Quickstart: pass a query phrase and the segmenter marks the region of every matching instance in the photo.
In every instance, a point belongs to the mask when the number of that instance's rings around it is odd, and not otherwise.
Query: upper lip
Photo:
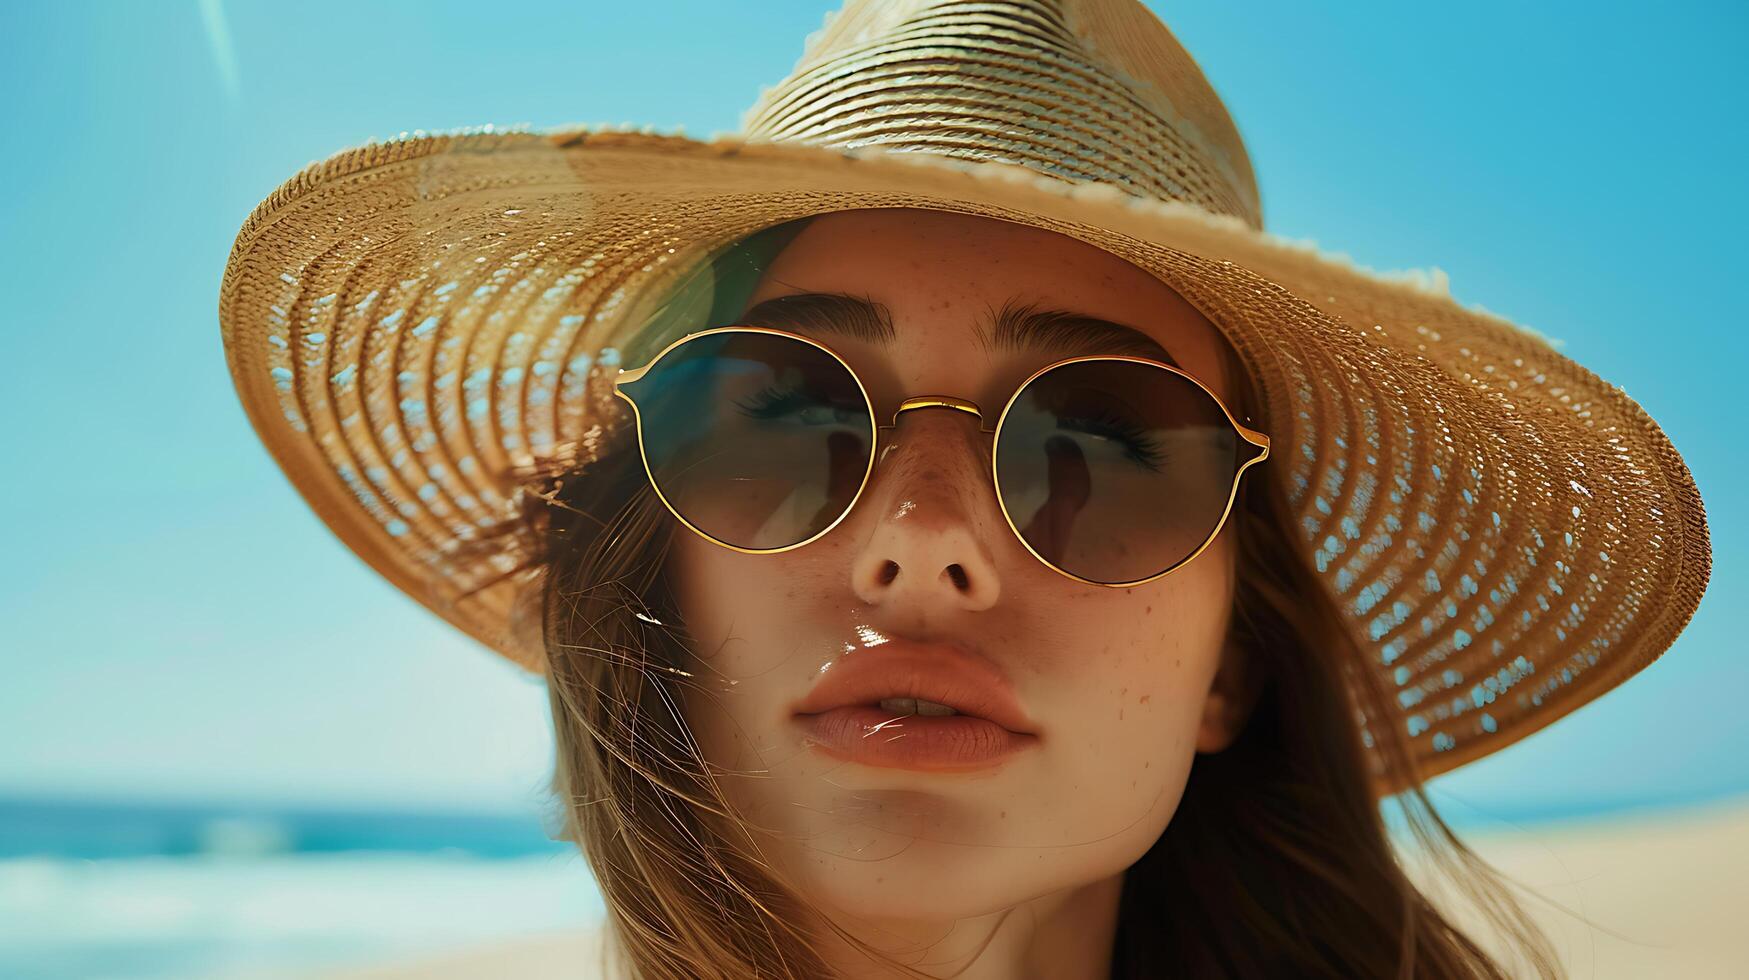
[[[964,645],[952,643],[925,643],[891,638],[878,646],[859,648],[829,664],[806,697],[793,708],[797,714],[815,714],[845,706],[874,705],[886,698],[915,698],[943,704],[960,713],[983,718],[1017,734],[1033,734],[1033,726],[1017,699],[1012,685],[997,665]]]

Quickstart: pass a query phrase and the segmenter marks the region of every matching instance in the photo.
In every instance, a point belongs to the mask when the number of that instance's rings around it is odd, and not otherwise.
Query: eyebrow
[[[1044,309],[1011,298],[973,329],[982,350],[1012,350],[1045,349],[1071,356],[1125,354],[1149,358],[1180,367],[1166,349],[1153,338],[1134,327],[1071,311]],[[802,293],[768,299],[753,306],[736,321],[744,325],[842,335],[871,343],[890,345],[897,335],[886,307],[868,299],[841,293]]]

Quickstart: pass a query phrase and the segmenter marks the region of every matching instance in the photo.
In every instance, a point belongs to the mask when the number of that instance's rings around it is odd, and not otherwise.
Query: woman
[[[425,137],[347,152],[293,179],[250,217],[233,253],[221,306],[231,366],[258,430],[321,514],[368,561],[439,614],[549,680],[565,824],[601,880],[619,976],[1295,977],[1557,975],[1548,945],[1426,802],[1424,780],[1523,737],[1613,687],[1666,648],[1698,602],[1710,555],[1699,499],[1676,451],[1625,396],[1517,327],[1269,239],[1242,143],[1202,76],[1153,15],[1129,2],[915,3],[850,4],[749,116],[748,143],[585,132]],[[1407,878],[1387,838],[1377,801],[1389,796],[1495,923],[1491,936],[1466,935]]]

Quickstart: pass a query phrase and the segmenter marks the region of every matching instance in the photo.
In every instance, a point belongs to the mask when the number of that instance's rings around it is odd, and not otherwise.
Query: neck
[[[1122,873],[1089,884],[1061,890],[984,914],[947,921],[837,917],[838,925],[873,947],[928,976],[966,980],[1105,980],[1110,973],[1123,879]],[[828,965],[842,980],[891,980],[907,976],[889,966],[875,962],[828,930],[820,941]]]

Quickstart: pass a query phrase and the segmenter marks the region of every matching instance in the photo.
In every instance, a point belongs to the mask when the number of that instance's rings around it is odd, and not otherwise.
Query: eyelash
[[[1092,415],[1059,417],[1058,428],[1119,440],[1125,445],[1124,455],[1137,465],[1152,471],[1158,471],[1167,457],[1156,439],[1149,437],[1144,429],[1133,421],[1107,412]],[[800,390],[767,387],[746,400],[735,402],[747,416],[760,419],[779,418],[809,401]],[[834,408],[848,413],[851,409]]]
[[[1158,441],[1147,435],[1146,431],[1132,420],[1106,413],[1091,416],[1069,416],[1059,418],[1058,428],[1068,428],[1072,425],[1086,426],[1075,430],[1098,436],[1117,439],[1125,444],[1124,456],[1140,466],[1151,471],[1158,471],[1167,457]]]
[[[796,409],[819,403],[804,395],[801,390],[793,388],[780,390],[774,387],[767,387],[745,400],[737,400],[735,404],[750,417],[760,419],[771,419],[778,418]],[[851,413],[859,410],[844,406],[831,406],[835,413]]]
[[[793,390],[780,391],[772,387],[767,387],[756,393],[748,399],[738,400],[734,403],[751,417],[767,419],[779,416],[793,407],[797,400],[797,393]]]

